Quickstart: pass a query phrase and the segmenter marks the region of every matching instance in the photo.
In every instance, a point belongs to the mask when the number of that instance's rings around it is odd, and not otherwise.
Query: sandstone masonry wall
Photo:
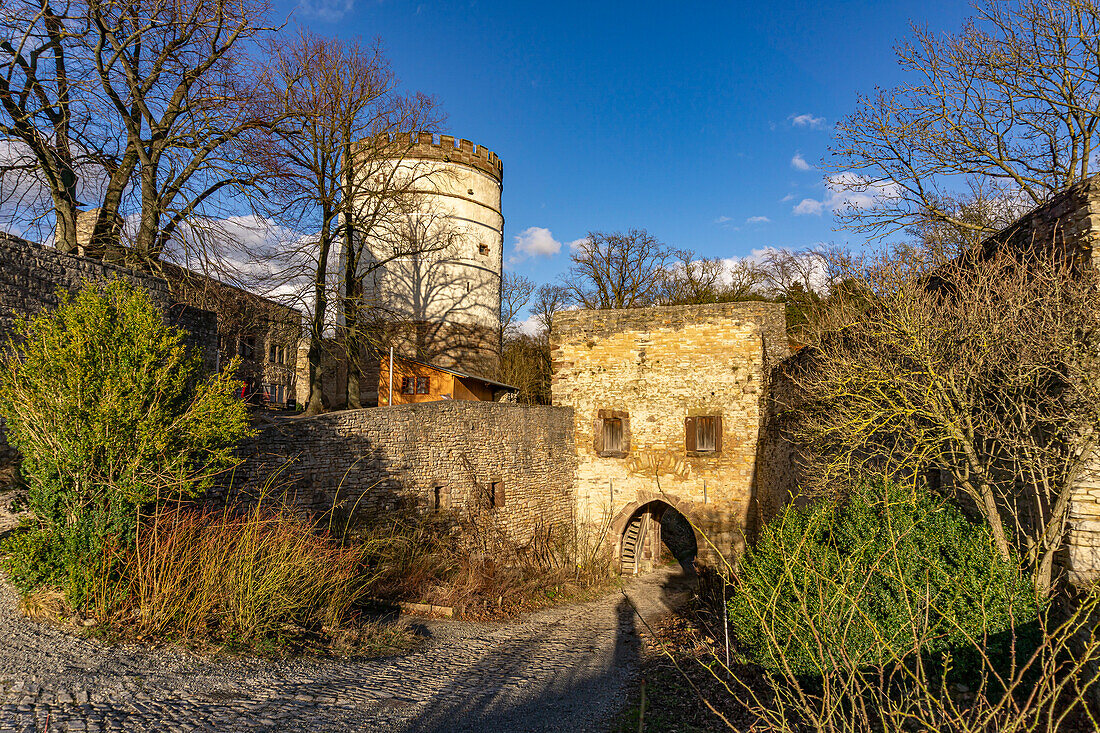
[[[622,534],[634,513],[649,501],[661,500],[688,516],[724,554],[742,547],[754,513],[754,504],[764,473],[759,456],[773,455],[761,441],[767,414],[763,401],[771,367],[788,355],[784,309],[780,304],[754,302],[638,309],[564,312],[556,316],[552,337],[554,369],[552,388],[554,406],[573,407],[577,461],[578,519],[596,527],[611,522],[609,542],[619,549]],[[710,453],[689,450],[686,420],[703,416],[721,417],[721,449]],[[627,445],[621,455],[607,455],[600,446],[603,415],[623,419]]]
[[[230,499],[256,496],[272,471],[282,468],[277,479],[278,491],[299,506],[321,514],[335,507],[338,514],[367,515],[389,510],[410,499],[427,509],[434,508],[437,488],[441,506],[491,521],[517,543],[527,543],[541,526],[572,524],[574,507],[573,476],[576,461],[572,432],[572,411],[564,408],[447,400],[435,402],[346,411],[286,420],[267,428],[241,449],[247,460],[236,472]],[[503,505],[492,506],[493,483],[497,492],[503,492]]]

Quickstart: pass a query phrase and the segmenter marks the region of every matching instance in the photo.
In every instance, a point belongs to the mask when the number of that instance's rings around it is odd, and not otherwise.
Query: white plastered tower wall
[[[359,209],[365,236],[360,272],[370,271],[363,283],[365,304],[391,326],[389,339],[400,351],[444,366],[486,375],[494,375],[499,361],[501,282],[503,263],[502,164],[495,154],[470,142],[443,135],[437,143],[430,134],[420,134],[412,146],[401,146],[401,157],[371,161],[367,142],[358,146],[353,191],[361,192]],[[411,253],[394,258],[395,246]]]

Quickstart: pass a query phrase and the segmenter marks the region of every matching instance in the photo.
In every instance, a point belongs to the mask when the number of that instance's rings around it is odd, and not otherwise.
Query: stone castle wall
[[[70,254],[0,233],[0,338],[11,333],[17,318],[32,315],[57,305],[59,289],[75,293],[84,281],[103,283],[117,279],[126,280],[144,289],[155,304],[164,310],[167,321],[187,331],[189,346],[200,349],[210,369],[216,363],[218,338],[215,314],[206,310],[179,305],[172,296],[166,281],[152,275],[90,258]]]
[[[1031,211],[1001,231],[985,240],[983,245],[987,250],[1004,247],[1019,250],[1054,247],[1075,260],[1095,266],[1100,265],[1100,175],[1080,182],[1062,191],[1046,204]]]
[[[1059,193],[1046,204],[1033,210],[984,242],[986,250],[1003,247],[1019,250],[1055,248],[1074,261],[1096,268],[1100,267],[1100,175],[1082,181]],[[1071,581],[1076,584],[1087,584],[1100,579],[1100,456],[1087,465],[1077,483],[1069,510],[1065,551],[1061,561]]]
[[[321,515],[335,508],[337,515],[354,517],[391,510],[410,499],[426,510],[436,507],[437,488],[441,507],[490,521],[518,544],[528,543],[541,526],[573,524],[573,473],[576,460],[572,435],[572,410],[550,407],[531,407],[498,403],[444,400],[435,402],[346,411],[284,421],[267,428],[241,450],[248,460],[236,470],[232,498],[255,497],[273,472],[281,468],[275,480],[278,493],[301,507]],[[491,503],[495,491],[498,505]]]
[[[556,315],[552,340],[554,371],[552,387],[554,405],[573,408],[577,455],[577,499],[579,520],[592,525],[611,524],[609,541],[618,547],[630,518],[650,501],[662,501],[686,515],[723,554],[743,547],[761,492],[782,493],[781,487],[760,485],[766,473],[760,456],[774,457],[760,438],[779,440],[777,431],[768,438],[765,397],[770,369],[788,354],[784,305],[753,302],[621,310],[569,311]],[[703,416],[721,417],[721,449],[706,453],[692,450],[687,437],[689,420]],[[626,445],[620,455],[607,454],[600,442],[604,419],[622,419]],[[782,476],[782,471],[771,471],[771,478]]]

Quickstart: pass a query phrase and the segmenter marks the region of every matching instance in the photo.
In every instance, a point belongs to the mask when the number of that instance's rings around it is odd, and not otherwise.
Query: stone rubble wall
[[[241,449],[247,461],[235,471],[234,484],[223,497],[231,501],[254,500],[265,491],[265,484],[272,475],[270,492],[320,516],[332,510],[336,516],[353,520],[391,510],[410,500],[425,510],[434,508],[437,487],[443,508],[491,522],[517,544],[528,543],[541,527],[573,525],[573,474],[576,461],[572,432],[572,410],[561,408],[485,402],[444,400],[435,402],[335,412],[308,418],[292,418],[270,425]],[[489,494],[492,483],[503,484],[504,505],[491,507]]]
[[[758,500],[766,494],[768,508],[777,503],[773,496],[787,493],[773,484],[787,474],[763,465],[786,455],[780,447],[769,444],[780,439],[777,430],[768,430],[765,398],[772,367],[789,354],[783,304],[749,302],[620,310],[569,311],[556,315],[553,335],[553,404],[573,408],[578,461],[577,480],[578,517],[590,525],[610,524],[608,542],[618,551],[629,518],[649,501],[660,501],[676,508],[691,520],[724,555],[741,549],[756,520]],[[721,416],[722,449],[712,454],[688,451],[685,419],[696,416]],[[625,416],[628,447],[620,457],[600,453],[601,411]]]
[[[45,309],[57,307],[59,291],[77,292],[85,281],[104,283],[117,279],[126,280],[144,289],[155,304],[164,310],[167,321],[187,331],[189,345],[200,349],[210,369],[216,363],[218,338],[215,314],[207,310],[179,305],[170,293],[168,282],[158,277],[91,258],[68,254],[0,232],[0,339],[7,339],[19,317],[31,316]]]

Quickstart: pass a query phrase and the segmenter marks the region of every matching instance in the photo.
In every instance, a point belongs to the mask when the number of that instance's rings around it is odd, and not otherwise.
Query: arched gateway
[[[624,575],[635,575],[653,569],[660,562],[662,546],[667,547],[670,553],[686,570],[693,567],[693,563],[698,553],[698,543],[691,522],[675,507],[663,500],[654,500],[627,507],[613,525],[618,538],[617,549],[620,571]]]

